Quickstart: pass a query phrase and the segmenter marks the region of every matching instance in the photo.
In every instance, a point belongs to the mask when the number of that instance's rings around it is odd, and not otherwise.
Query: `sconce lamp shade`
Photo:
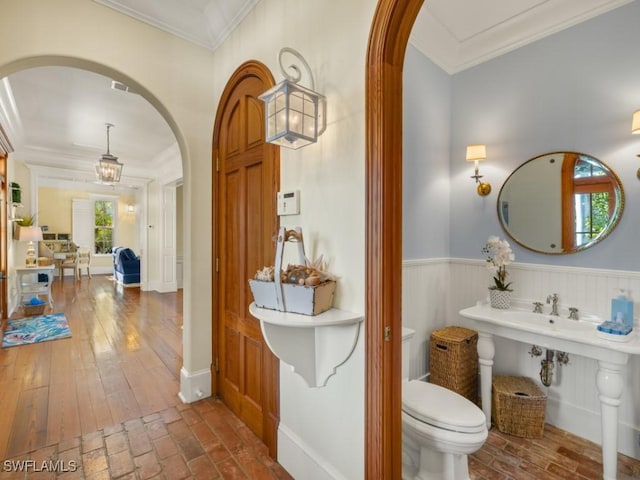
[[[486,145],[482,144],[477,144],[473,145],[468,145],[466,151],[466,161],[480,161],[486,159]]]
[[[638,110],[633,113],[631,133],[634,134],[640,134],[640,110]]]
[[[471,145],[468,145],[466,151],[466,161],[473,161],[475,164],[475,174],[471,178],[475,179],[477,186],[477,193],[481,196],[487,196],[491,191],[491,185],[480,180],[483,176],[479,174],[479,162],[486,159],[486,145],[482,144],[475,144]]]
[[[296,149],[316,142],[318,137],[326,129],[326,98],[322,95],[288,80],[284,80],[258,97],[265,102],[265,129],[266,141],[291,149]]]

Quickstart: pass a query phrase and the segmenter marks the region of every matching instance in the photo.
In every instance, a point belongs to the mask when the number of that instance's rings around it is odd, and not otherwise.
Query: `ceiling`
[[[94,73],[65,67],[41,67],[22,71],[0,81],[0,120],[16,150],[29,164],[61,168],[60,174],[52,168],[47,169],[49,177],[57,181],[78,180],[69,171],[78,171],[86,182],[100,156],[106,152],[106,122],[116,125],[110,132],[110,151],[124,163],[123,184],[150,178],[150,172],[162,172],[180,162],[175,138],[163,118],[143,97],[126,91],[126,86],[112,87],[112,80]],[[426,0],[411,35],[411,43],[445,71],[452,74],[483,62],[536,40],[634,0],[436,0]],[[93,0],[213,51],[260,0]]]

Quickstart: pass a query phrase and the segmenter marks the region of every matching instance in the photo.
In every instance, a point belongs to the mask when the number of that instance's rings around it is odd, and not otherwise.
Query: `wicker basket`
[[[495,376],[493,380],[492,399],[492,420],[500,432],[527,438],[542,438],[544,431],[545,412],[547,396],[536,384],[533,380],[525,377],[503,376]]]
[[[477,345],[478,335],[476,331],[462,327],[451,326],[432,332],[430,339],[430,382],[447,388],[465,397],[476,404],[478,399],[478,362]]]
[[[43,315],[46,305],[45,303],[42,304],[35,305],[27,304],[23,304],[23,309],[24,315],[29,316]]]

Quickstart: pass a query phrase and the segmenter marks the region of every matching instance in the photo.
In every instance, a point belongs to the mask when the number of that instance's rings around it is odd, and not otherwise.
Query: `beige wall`
[[[86,199],[94,197],[88,192],[79,190],[63,189],[51,187],[38,187],[38,225],[48,225],[48,232],[55,233],[71,233],[73,241],[72,220],[72,199]],[[135,195],[118,195],[117,200],[116,231],[115,246],[123,245],[132,248],[136,253],[140,251],[135,222],[136,214],[127,212],[127,204],[135,204]],[[110,266],[112,262],[111,256],[96,256],[92,261],[98,266]]]
[[[364,85],[367,42],[376,0],[325,0],[318,2],[287,0],[263,0],[231,35],[215,53],[216,76],[212,85],[218,99],[233,71],[247,59],[258,59],[270,68],[277,83],[284,78],[278,65],[278,52],[283,47],[292,47],[303,55],[313,72],[316,90],[327,96],[327,129],[316,144],[296,150],[281,149],[281,190],[299,189],[301,194],[301,211],[299,215],[279,218],[282,226],[303,226],[307,256],[317,258],[321,253],[329,260],[328,268],[339,277],[334,305],[345,310],[364,312],[365,181],[365,90]],[[355,480],[364,478],[364,333],[363,328],[355,351],[323,388],[311,388],[282,361],[280,371],[280,397],[281,417],[277,458],[295,478],[314,479],[333,478]],[[302,84],[309,81],[303,73]]]
[[[278,82],[282,78],[277,61],[278,50],[287,45],[301,51],[314,72],[316,89],[328,97],[328,127],[318,143],[296,151],[282,150],[281,175],[282,189],[301,189],[301,215],[281,219],[283,224],[303,226],[310,256],[326,255],[331,270],[339,276],[336,306],[361,313],[364,308],[365,144],[364,89],[366,48],[376,0],[325,0],[319,3],[293,0],[262,0],[214,54],[88,0],[2,0],[0,23],[0,78],[16,70],[43,64],[63,64],[91,69],[126,83],[147,98],[170,123],[180,146],[184,170],[184,328],[183,333],[184,359],[183,374],[208,374],[212,360],[211,301],[212,282],[211,261],[202,257],[212,252],[212,198],[211,141],[218,100],[230,75],[242,63],[253,58],[269,66]],[[311,389],[286,365],[281,363],[279,458],[296,478],[342,478],[356,480],[364,476],[364,353],[362,332],[353,356],[338,369],[325,388]],[[197,252],[198,261],[192,261],[191,252]]]
[[[184,368],[189,372],[210,370],[211,361],[211,274],[209,261],[190,262],[190,252],[211,252],[211,235],[191,235],[189,225],[209,225],[211,217],[211,142],[216,101],[211,83],[215,73],[211,52],[89,0],[59,0],[52,2],[37,0],[3,0],[0,18],[0,78],[26,68],[47,65],[64,65],[91,70],[128,84],[148,100],[163,116],[173,131],[179,144],[184,170],[185,211],[189,218],[185,218],[184,339]],[[55,24],[56,34],[51,34],[51,26]]]
[[[183,187],[179,185],[176,189],[176,255],[179,257],[184,255],[184,243],[183,239],[184,233],[184,214],[183,210],[184,206],[183,199]]]

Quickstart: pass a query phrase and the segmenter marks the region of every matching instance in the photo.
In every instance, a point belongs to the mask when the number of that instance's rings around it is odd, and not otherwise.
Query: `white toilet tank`
[[[411,340],[415,333],[415,331],[409,328],[402,327],[402,381],[409,381],[410,363],[410,349]]]

